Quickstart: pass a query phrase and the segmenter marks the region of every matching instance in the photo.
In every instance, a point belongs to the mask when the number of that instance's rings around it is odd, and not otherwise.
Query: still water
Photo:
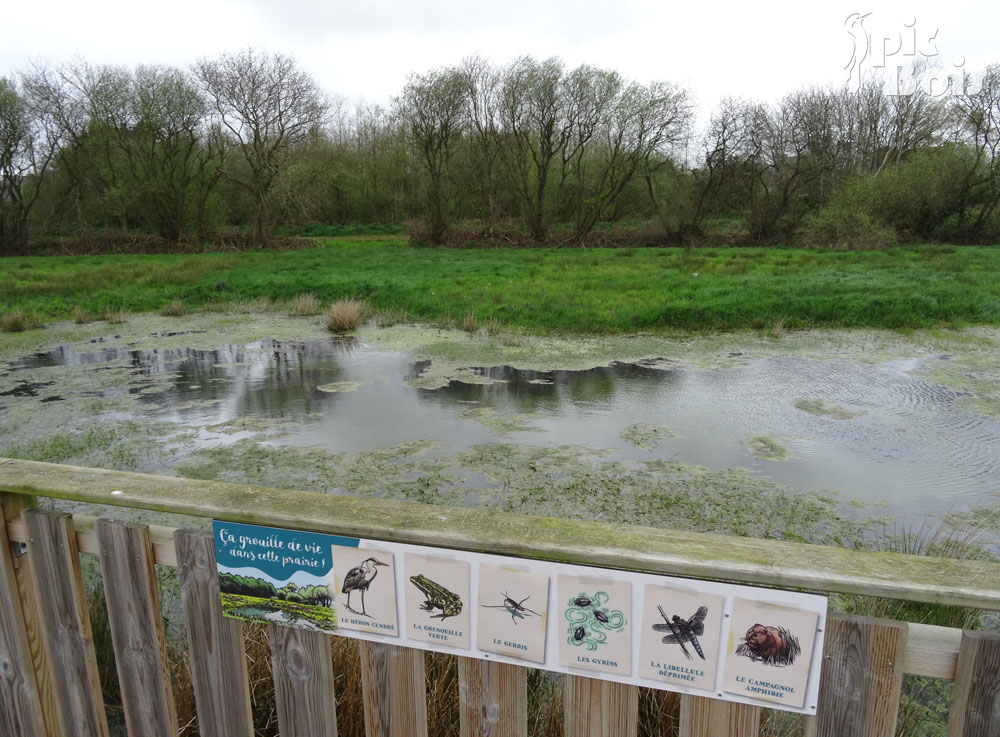
[[[469,366],[461,372],[462,380],[426,382],[435,365],[390,350],[348,339],[301,342],[264,341],[212,350],[143,350],[64,347],[10,362],[8,378],[25,377],[21,391],[29,391],[31,370],[72,364],[97,371],[116,365],[128,364],[137,383],[94,392],[105,397],[123,393],[139,394],[131,416],[198,428],[198,443],[233,442],[247,433],[211,433],[209,426],[243,417],[285,421],[284,435],[264,442],[352,451],[385,448],[416,440],[437,441],[436,454],[450,454],[481,443],[514,443],[552,448],[570,444],[616,451],[605,460],[659,458],[716,468],[741,467],[795,489],[833,489],[848,498],[885,506],[884,512],[909,519],[935,512],[961,511],[994,499],[1000,476],[1000,424],[957,406],[958,391],[935,385],[914,374],[922,359],[867,365],[789,357],[752,359],[729,368],[701,369],[660,360],[636,363],[616,363],[581,371],[529,371],[503,366]],[[790,453],[788,460],[763,460],[752,455],[746,441],[765,435]],[[637,444],[625,431],[638,425],[663,428],[661,435]],[[802,410],[795,402],[817,400],[843,411],[841,417]],[[152,381],[159,384],[157,392],[146,393]]]

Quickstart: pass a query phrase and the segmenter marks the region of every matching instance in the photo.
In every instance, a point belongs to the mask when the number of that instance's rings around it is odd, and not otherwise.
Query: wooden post
[[[5,522],[0,515],[0,734],[28,737],[45,737],[46,731],[42,716],[41,699],[38,691],[28,634],[25,625]]]
[[[278,718],[279,730],[281,737],[337,737],[336,713],[333,668],[329,636],[321,632],[314,632],[270,623],[269,634]]]
[[[757,706],[688,695],[683,695],[681,699],[679,737],[758,737],[762,709]]]
[[[427,717],[426,690],[423,651],[382,643],[360,641],[360,649],[365,720],[365,732],[367,737],[427,737]]]
[[[34,672],[42,710],[42,716],[48,737],[59,737],[59,720],[56,708],[56,698],[51,669],[42,634],[35,603],[34,586],[30,571],[30,567],[32,556],[30,550],[23,549],[21,555],[12,559],[12,565]],[[22,511],[29,508],[35,508],[37,504],[34,498],[18,494],[0,493],[0,505],[8,526],[13,525],[23,526]],[[27,545],[27,534],[18,538]]]
[[[579,676],[566,675],[564,682],[564,737],[636,737],[638,726],[638,687]]]
[[[460,733],[461,737],[527,737],[527,668],[497,662],[465,657],[458,657]]]
[[[175,534],[178,569],[188,639],[192,678],[200,732],[205,737],[253,737],[253,724],[242,625],[239,620],[223,617],[212,536],[206,533],[178,530]]]
[[[96,528],[100,549],[100,560],[112,639],[128,734],[132,737],[152,737],[177,734],[178,728],[170,680],[165,639],[148,528],[144,525],[120,523],[102,519],[97,522]]]
[[[821,677],[821,688],[817,714],[808,724],[807,737],[840,737],[845,734],[854,737],[894,737],[897,720],[908,631],[906,623],[845,615],[831,615],[827,621]]]
[[[23,512],[33,559],[31,570],[42,633],[55,677],[56,710],[59,716],[62,734],[71,734],[83,737],[108,737],[108,731],[75,535],[70,514],[28,509]]]
[[[996,737],[1000,732],[1000,635],[976,631],[965,631],[962,638],[946,737]]]

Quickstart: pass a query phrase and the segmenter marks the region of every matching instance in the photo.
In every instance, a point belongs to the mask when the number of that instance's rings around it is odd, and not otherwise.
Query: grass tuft
[[[469,312],[464,317],[462,323],[462,328],[465,332],[472,333],[477,332],[479,325],[475,313]]]
[[[23,332],[27,327],[27,316],[21,309],[14,309],[4,314],[0,319],[0,329],[4,332]]]
[[[296,295],[291,301],[289,305],[289,313],[294,316],[313,316],[321,313],[323,308],[321,301],[311,292]]]
[[[770,338],[777,339],[781,338],[784,334],[786,329],[786,319],[782,316],[777,316],[772,319],[768,328],[767,333]]]
[[[326,319],[327,327],[331,332],[341,333],[353,330],[357,325],[364,311],[364,302],[354,298],[343,298],[333,303],[327,313]]]
[[[178,317],[184,315],[186,311],[182,301],[178,298],[175,297],[165,306],[161,312],[162,315],[167,316]]]
[[[92,318],[90,312],[84,307],[78,305],[73,308],[73,321],[77,324],[85,324],[91,321]]]
[[[103,319],[110,324],[121,324],[127,321],[128,313],[127,309],[123,306],[118,308],[110,307],[106,308],[103,313]]]

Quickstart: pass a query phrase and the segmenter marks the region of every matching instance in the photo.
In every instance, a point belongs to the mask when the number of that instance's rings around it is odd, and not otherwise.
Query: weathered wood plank
[[[42,705],[36,680],[31,651],[15,575],[10,545],[4,524],[0,524],[0,734],[28,737],[44,737],[46,733],[42,712]]]
[[[896,727],[908,631],[906,623],[845,615],[831,615],[827,620],[821,676],[821,690],[816,717],[808,725],[807,734],[811,737],[893,737]]]
[[[474,658],[458,657],[460,732],[461,737],[527,737],[527,668]]]
[[[687,695],[683,695],[681,700],[679,737],[757,737],[759,732],[762,709],[756,706]]]
[[[29,539],[29,548],[33,557],[31,572],[42,634],[55,678],[56,707],[63,734],[73,734],[82,737],[107,737],[108,730],[87,607],[80,563],[70,516],[66,514],[29,509],[23,512]]]
[[[1000,635],[975,631],[968,631],[963,634],[958,663],[946,737],[995,737],[1000,734]]]
[[[638,687],[579,676],[564,676],[564,737],[636,737],[638,728]]]
[[[334,678],[329,635],[273,624],[269,624],[269,633],[279,728],[282,737],[337,737],[336,710],[333,684]]]
[[[148,533],[151,541],[155,564],[176,567],[177,563],[174,536],[177,528],[155,525],[148,525]],[[78,549],[80,553],[99,555],[100,549],[96,528],[98,518],[86,515],[73,515],[73,523],[76,533]],[[26,532],[23,522],[18,518],[7,521],[8,533],[12,541],[27,542]],[[21,497],[6,493],[6,497],[31,501],[32,497]]]
[[[178,726],[170,680],[164,632],[155,575],[152,550],[147,527],[141,525],[99,520],[96,528],[100,549],[100,561],[115,658],[128,733],[130,737],[153,737],[176,734]]]
[[[423,651],[382,643],[360,641],[361,671],[365,718],[365,732],[367,737],[427,737],[427,712],[424,661]]]
[[[909,623],[909,632],[907,640],[907,648],[904,660],[904,673],[953,680],[955,676],[959,650],[962,638],[962,629],[914,623]]]
[[[762,540],[577,520],[563,520],[493,511],[266,488],[228,483],[76,467],[12,459],[0,465],[0,490],[35,496],[45,496],[319,532],[642,571],[818,591],[850,593],[1000,610],[1000,563],[861,551],[772,540]]]
[[[10,535],[11,527],[17,525],[23,529],[24,523],[21,514],[25,509],[37,507],[37,500],[31,497],[0,493],[0,504],[7,522],[8,536],[11,540],[16,540],[24,545],[22,555],[14,558],[12,562],[36,681],[42,708],[42,715],[48,737],[59,737],[59,717],[57,712],[54,679],[42,635],[42,626],[38,619],[33,579],[30,572],[32,556],[27,547],[28,537],[26,533],[16,538]]]
[[[212,536],[206,533],[177,530],[175,537],[181,593],[189,646],[191,672],[200,732],[205,737],[252,737],[253,727],[248,678],[241,621],[222,617],[217,571]]]

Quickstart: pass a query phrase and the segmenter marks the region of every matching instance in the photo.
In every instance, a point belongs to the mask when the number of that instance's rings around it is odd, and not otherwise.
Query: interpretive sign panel
[[[344,636],[509,663],[532,664],[546,670],[613,681],[812,714],[816,712],[826,600],[821,596],[544,561],[215,521],[213,525],[223,614],[334,633]]]

